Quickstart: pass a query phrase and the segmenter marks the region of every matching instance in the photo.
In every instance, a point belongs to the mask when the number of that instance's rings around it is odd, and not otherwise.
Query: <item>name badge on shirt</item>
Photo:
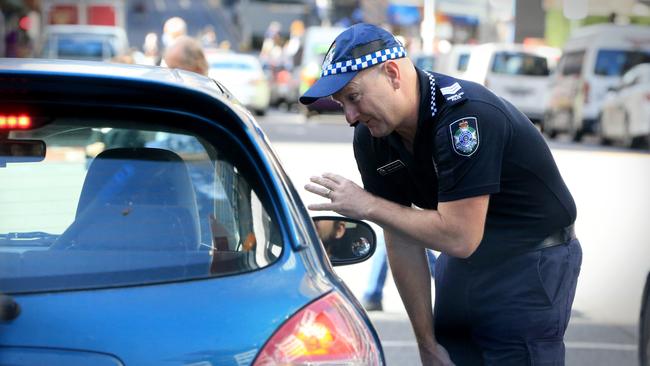
[[[394,161],[389,163],[385,165],[378,168],[377,167],[377,171],[380,175],[385,176],[394,172],[400,170],[406,166],[401,160],[396,160]]]

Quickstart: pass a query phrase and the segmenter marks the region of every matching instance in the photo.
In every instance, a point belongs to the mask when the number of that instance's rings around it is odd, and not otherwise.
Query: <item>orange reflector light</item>
[[[28,129],[32,126],[31,117],[23,115],[18,116],[14,115],[0,115],[0,129],[12,129],[10,130],[19,129]]]

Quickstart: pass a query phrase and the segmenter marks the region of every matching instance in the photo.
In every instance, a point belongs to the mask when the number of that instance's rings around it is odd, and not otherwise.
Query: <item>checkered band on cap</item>
[[[404,47],[399,46],[377,51],[352,60],[338,62],[323,67],[321,74],[321,77],[355,71],[359,71],[391,59],[401,58],[407,56]]]

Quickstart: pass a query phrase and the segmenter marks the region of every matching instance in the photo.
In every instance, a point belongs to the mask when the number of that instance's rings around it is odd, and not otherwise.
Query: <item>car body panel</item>
[[[278,327],[287,319],[287,314],[293,314],[306,304],[331,289],[307,274],[304,268],[296,268],[302,262],[296,260],[295,253],[290,252],[271,268],[235,276],[177,283],[84,291],[68,291],[47,294],[47,302],[39,295],[19,295],[13,296],[22,308],[21,315],[10,324],[0,324],[2,346],[41,348],[74,349],[107,354],[120,349],[119,358],[125,365],[187,364],[206,362],[216,365],[238,365],[238,357],[254,356]],[[133,339],[142,339],[148,348],[157,351],[144,357],[140,347],[133,347]],[[288,269],[293,273],[289,276],[282,274]],[[206,334],[205,327],[215,330]]]

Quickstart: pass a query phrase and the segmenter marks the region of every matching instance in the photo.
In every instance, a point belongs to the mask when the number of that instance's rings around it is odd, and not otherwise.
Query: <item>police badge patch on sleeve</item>
[[[450,130],[452,147],[457,154],[470,157],[477,149],[479,145],[479,139],[478,122],[476,117],[464,117],[450,124]]]

